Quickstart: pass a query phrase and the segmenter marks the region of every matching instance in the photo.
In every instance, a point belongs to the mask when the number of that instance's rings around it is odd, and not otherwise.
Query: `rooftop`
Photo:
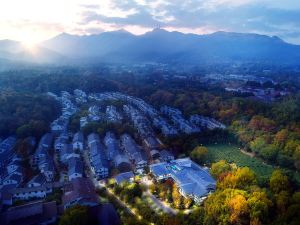
[[[160,163],[151,165],[150,168],[151,172],[157,177],[165,178],[170,177],[175,181],[178,186],[186,195],[190,195],[198,197],[205,196],[210,190],[215,189],[216,182],[207,171],[197,164],[188,158],[183,158],[185,159],[180,159],[174,160],[169,163],[163,162],[165,163]]]

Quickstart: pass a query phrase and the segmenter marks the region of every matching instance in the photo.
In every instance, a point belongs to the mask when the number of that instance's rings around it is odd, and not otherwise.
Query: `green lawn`
[[[261,159],[253,158],[240,152],[239,148],[237,146],[233,145],[224,145],[218,144],[216,145],[209,145],[205,147],[207,147],[209,152],[208,154],[211,161],[212,162],[216,162],[220,160],[226,160],[227,162],[234,163],[238,166],[241,167],[248,167],[252,169],[258,176],[259,178],[268,179],[273,171],[273,167],[264,163]]]

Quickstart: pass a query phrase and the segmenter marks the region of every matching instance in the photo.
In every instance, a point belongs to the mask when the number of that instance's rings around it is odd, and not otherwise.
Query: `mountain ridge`
[[[152,62],[175,63],[189,63],[194,64],[205,63],[244,62],[269,63],[286,64],[300,64],[300,45],[296,45],[288,43],[276,36],[270,36],[252,33],[243,33],[219,31],[209,34],[198,35],[196,34],[187,34],[176,31],[170,32],[166,30],[158,28],[141,35],[135,35],[125,30],[119,30],[90,35],[74,35],[66,33],[62,33],[54,37],[39,44],[39,48],[47,49],[57,56],[61,61],[69,62],[73,60],[84,59],[91,62],[110,62],[127,63]],[[0,52],[7,52],[2,47],[4,42],[0,41]],[[55,62],[55,57],[52,56],[50,61]],[[44,62],[48,60],[45,56]]]

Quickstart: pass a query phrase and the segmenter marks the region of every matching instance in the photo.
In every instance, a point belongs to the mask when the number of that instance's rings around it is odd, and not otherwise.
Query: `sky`
[[[206,34],[221,30],[223,31],[266,34],[271,36],[275,35],[290,43],[300,44],[300,0],[0,0],[0,39],[10,39],[33,44],[49,39],[63,32],[72,34],[85,35],[100,33],[106,31],[110,31],[124,29],[135,34],[142,34],[158,27],[171,31],[178,31],[186,33]]]

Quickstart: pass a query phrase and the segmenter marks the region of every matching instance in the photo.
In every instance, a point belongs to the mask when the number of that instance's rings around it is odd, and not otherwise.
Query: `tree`
[[[300,170],[300,144],[296,149],[293,155],[294,164],[297,170]]]
[[[33,129],[29,124],[25,124],[21,126],[16,130],[16,133],[17,137],[21,138],[25,138],[31,136],[33,133]]]
[[[277,208],[279,212],[283,214],[286,210],[289,202],[290,196],[290,194],[286,191],[282,190],[284,191],[281,191],[277,194],[275,195],[276,203]]]
[[[247,201],[249,207],[250,217],[250,221],[255,221],[256,224],[261,224],[259,223],[265,221],[268,216],[269,209],[272,205],[272,204],[271,200],[269,200],[265,192],[261,191],[256,191],[252,193],[251,194]]]
[[[287,140],[289,132],[287,129],[283,129],[279,131],[278,131],[275,136],[274,139],[274,144],[280,148],[283,148]]]
[[[217,178],[222,174],[224,174],[230,172],[232,168],[231,168],[230,164],[225,161],[226,160],[222,160],[216,163],[213,163],[211,167],[211,174],[216,178]]]
[[[227,189],[223,190],[220,190],[210,195],[207,199],[204,204],[204,224],[208,225],[223,224],[240,224],[238,223],[233,223],[239,221],[243,221],[247,216],[248,208],[245,201],[247,194],[245,191],[234,189]],[[237,203],[241,200],[241,204]],[[242,224],[247,224],[246,222]]]
[[[247,188],[248,186],[256,184],[256,176],[254,172],[247,167],[242,167],[244,168],[238,168],[236,172],[235,171],[236,180],[237,184],[236,185],[238,188],[243,189]]]
[[[284,153],[288,155],[292,156],[295,151],[296,150],[299,145],[300,147],[300,142],[298,140],[290,139],[292,140],[288,140],[284,149]]]
[[[207,161],[208,149],[205,147],[201,146],[197,146],[191,153],[190,155],[191,159],[192,159],[198,163],[201,164],[205,163]]]
[[[249,210],[248,208],[247,201],[244,195],[239,194],[235,196],[229,201],[229,206],[231,211],[230,214],[230,219],[231,223],[236,224],[246,224],[247,222],[247,215]]]
[[[266,145],[265,139],[262,137],[257,137],[256,139],[250,142],[250,148],[252,151],[257,153],[261,151]]]
[[[66,210],[62,216],[59,221],[59,225],[87,225],[89,221],[88,222],[88,218],[87,207],[77,205],[75,206],[70,208]]]
[[[183,198],[183,204],[185,209],[189,209],[191,206],[193,202],[192,199],[187,197],[188,198]]]
[[[270,131],[274,130],[276,124],[275,123],[275,122],[269,119],[262,116],[253,116],[248,125],[249,128],[255,130]]]
[[[244,168],[238,168],[236,171],[229,173],[222,179],[217,183],[217,187],[221,189],[233,188],[246,189],[247,189],[252,185],[256,184],[256,177],[254,172],[247,167],[242,167]]]
[[[259,153],[262,158],[271,162],[274,162],[276,159],[278,152],[278,150],[276,146],[274,145],[268,145],[262,148],[260,153]]]
[[[281,170],[278,169],[273,172],[270,178],[270,183],[269,183],[271,191],[276,194],[282,191],[288,190],[289,188],[289,181],[287,176],[283,174]]]
[[[175,208],[180,209],[182,206],[182,197],[178,190],[177,186],[174,183],[172,193],[173,203]]]

